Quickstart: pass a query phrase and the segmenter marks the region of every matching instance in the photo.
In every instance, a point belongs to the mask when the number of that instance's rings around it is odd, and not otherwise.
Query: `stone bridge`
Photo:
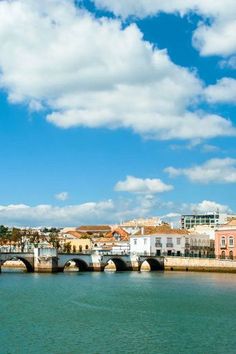
[[[80,271],[103,271],[109,262],[113,262],[117,271],[140,271],[142,264],[146,261],[149,265],[151,270],[164,270],[164,258],[156,256],[119,255],[110,254],[84,253],[79,253],[65,254],[59,253],[54,249],[41,249],[35,248],[34,253],[0,253],[0,268],[7,260],[21,260],[25,265],[28,272],[56,272],[63,271],[66,266],[73,261]]]
[[[148,256],[124,255],[106,254],[101,255],[93,253],[91,254],[58,254],[58,269],[63,270],[65,266],[69,262],[73,261],[81,270],[86,271],[103,271],[111,260],[114,264],[117,271],[139,271],[142,265],[146,260],[149,265],[151,270],[164,270],[164,260],[162,257],[152,256],[154,257]]]
[[[33,272],[34,270],[34,254],[32,253],[20,253],[12,252],[14,253],[8,252],[7,253],[3,252],[5,253],[0,253],[0,270],[1,272],[1,267],[6,261],[19,260],[23,262],[28,272]]]

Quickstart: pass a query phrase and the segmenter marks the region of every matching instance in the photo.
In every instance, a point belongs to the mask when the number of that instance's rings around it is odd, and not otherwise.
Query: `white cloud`
[[[124,181],[120,181],[116,184],[115,189],[117,191],[121,191],[133,193],[152,194],[160,193],[172,190],[174,186],[168,185],[166,184],[159,179],[148,179],[150,178],[144,179],[138,178],[131,176],[127,176],[125,180]]]
[[[91,222],[99,223],[108,217],[108,216],[114,209],[113,201],[107,200],[108,201],[96,202],[92,202],[76,205],[70,205],[62,207],[47,205],[28,206],[23,204],[17,205],[0,206],[0,224],[17,225],[55,225],[59,226],[70,225],[78,225],[84,223],[93,223]]]
[[[222,213],[229,213],[231,212],[231,208],[230,210],[229,206],[214,202],[214,201],[203,200],[203,201],[197,204],[192,204],[191,207],[192,212],[204,213],[211,212],[216,212],[218,211]]]
[[[215,146],[216,145],[207,144],[203,144],[201,150],[203,151],[201,152],[210,153],[216,152],[220,150],[219,147]]]
[[[232,56],[232,57],[225,59],[224,59],[219,62],[220,67],[223,68],[236,69],[236,56]]]
[[[172,177],[180,176],[181,175],[186,176],[190,180],[194,182],[203,183],[236,183],[236,159],[228,158],[224,158],[220,159],[214,158],[216,159],[211,159],[207,161],[202,165],[198,165],[188,168],[179,168],[169,167],[164,170]]]
[[[91,202],[75,205],[69,205],[61,207],[49,205],[40,205],[32,206],[21,204],[0,206],[0,224],[12,226],[55,226],[59,227],[70,226],[78,226],[82,224],[116,224],[122,221],[134,218],[143,217],[149,217],[155,215],[164,215],[161,219],[178,224],[181,214],[195,211],[202,212],[214,211],[227,212],[231,212],[230,207],[211,201],[204,201],[194,204],[167,202],[163,202],[154,196],[140,194],[128,199],[120,198],[116,200],[108,200],[97,202]]]
[[[236,131],[231,122],[223,117],[196,110],[196,106],[203,89],[202,83],[194,73],[173,63],[165,50],[159,50],[143,40],[143,35],[134,23],[124,28],[120,21],[106,18],[97,19],[84,10],[76,9],[72,0],[43,0],[39,2],[32,0],[2,0],[0,4],[0,87],[6,91],[10,102],[28,104],[29,108],[37,110],[44,109],[50,112],[47,116],[48,121],[62,128],[81,126],[90,127],[127,128],[147,137],[158,139],[205,139],[221,136],[235,135]]]
[[[136,195],[130,199],[119,198],[115,201],[111,200],[107,200],[98,202],[91,202],[75,205],[68,205],[61,207],[49,205],[40,205],[32,206],[21,204],[0,206],[0,225],[2,224],[20,226],[56,226],[60,227],[69,226],[77,226],[83,224],[102,224],[106,223],[111,224],[118,223],[123,220],[133,218],[149,216],[166,206],[156,198],[150,195]]]
[[[182,16],[187,14],[194,13],[202,16],[202,20],[195,31],[193,37],[193,43],[200,51],[201,55],[229,55],[236,52],[236,39],[235,35],[236,29],[236,20],[235,16],[236,10],[236,4],[235,0],[179,0],[166,1],[158,0],[93,0],[97,6],[110,10],[116,15],[126,18],[132,15],[141,18],[148,16],[152,16],[162,12],[170,14],[178,14]]]
[[[208,102],[213,103],[229,103],[236,104],[236,80],[231,78],[226,77],[216,81],[218,82],[214,85],[209,85],[205,90],[205,95]]]
[[[64,201],[68,199],[69,197],[69,196],[68,192],[61,192],[57,194],[56,193],[55,197],[57,200]]]

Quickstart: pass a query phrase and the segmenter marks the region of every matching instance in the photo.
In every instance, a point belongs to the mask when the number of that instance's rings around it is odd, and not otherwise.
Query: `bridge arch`
[[[109,265],[112,262],[114,265],[116,269],[116,271],[124,271],[128,270],[128,269],[127,265],[125,261],[118,257],[112,257],[108,259],[104,267],[104,270],[108,264]]]
[[[158,260],[154,258],[145,258],[141,260],[139,269],[141,272],[142,264],[143,266],[144,262],[147,262],[150,268],[150,271],[160,271],[164,269],[164,267],[162,263]]]
[[[63,272],[68,266],[69,268],[70,263],[73,262],[75,263],[75,265],[79,270],[80,271],[87,271],[88,269],[88,264],[83,260],[79,258],[72,258],[66,262],[63,267]]]
[[[5,260],[0,260],[0,264],[1,268],[7,261],[15,261],[19,260],[25,265],[27,272],[33,272],[34,270],[34,268],[32,264],[26,259],[22,257],[16,256],[10,256],[4,259]]]

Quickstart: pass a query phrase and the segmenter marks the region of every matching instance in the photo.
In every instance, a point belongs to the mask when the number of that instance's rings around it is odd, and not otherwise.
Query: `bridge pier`
[[[58,272],[58,260],[57,253],[56,249],[52,248],[35,248],[34,251],[34,271],[40,273],[47,273]]]

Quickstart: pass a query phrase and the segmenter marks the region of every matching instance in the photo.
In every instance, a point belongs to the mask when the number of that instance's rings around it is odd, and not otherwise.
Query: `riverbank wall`
[[[212,259],[204,258],[182,257],[165,257],[164,262],[164,269],[168,271],[185,271],[208,272],[219,272],[232,273],[236,273],[236,261],[230,260],[226,260]]]

